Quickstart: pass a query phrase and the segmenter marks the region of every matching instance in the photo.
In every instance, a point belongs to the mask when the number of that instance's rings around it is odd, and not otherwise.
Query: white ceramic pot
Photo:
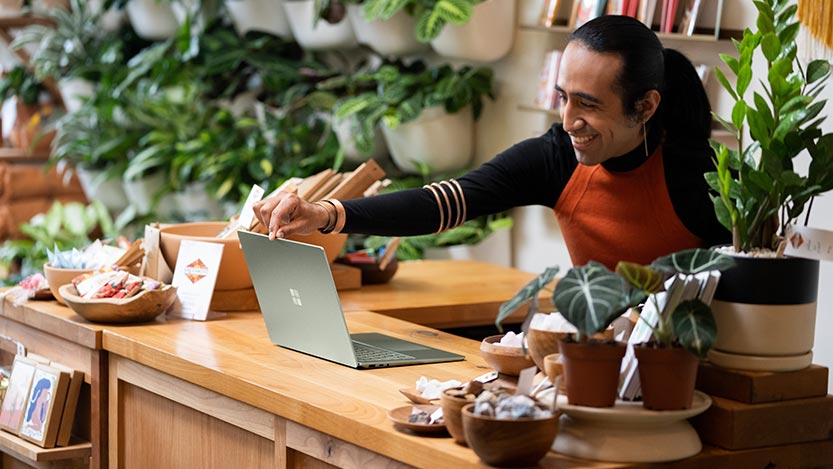
[[[314,0],[285,0],[283,4],[293,34],[296,40],[302,48],[314,50],[349,49],[357,46],[358,42],[349,21],[347,18],[336,24],[330,24],[323,20],[314,22]]]
[[[460,59],[482,62],[491,62],[499,59],[508,53],[512,48],[515,31],[516,0],[488,0],[475,6],[472,17],[468,23],[461,25],[446,24],[438,37],[431,41],[432,48],[440,55]]]
[[[799,258],[758,258],[735,256],[735,267],[723,272],[711,306],[717,325],[718,332],[714,347],[715,354],[710,354],[710,360],[717,365],[734,368],[777,371],[803,368],[809,364],[814,343],[819,271],[819,261]]]
[[[418,118],[392,129],[383,125],[382,130],[393,161],[402,171],[419,175],[419,169],[415,162],[427,164],[432,173],[446,172],[465,168],[471,160],[473,155],[474,129],[474,120],[469,106],[452,115],[448,113],[440,106],[423,110]]]
[[[507,229],[501,229],[495,231],[488,237],[479,243],[472,245],[458,245],[446,247],[433,247],[424,249],[424,259],[438,259],[445,260],[449,259],[460,260],[475,260],[492,264],[511,267],[511,230]]]
[[[174,193],[173,196],[175,200],[180,214],[186,222],[211,221],[224,219],[225,210],[221,203],[207,193],[204,183],[191,183],[185,186],[183,191]]]
[[[158,171],[150,175],[134,180],[124,180],[123,183],[125,192],[128,197],[131,204],[136,207],[137,213],[142,215],[150,213],[153,208],[154,199],[161,194],[166,182],[166,175],[164,171]]]
[[[226,0],[225,4],[235,26],[236,31],[242,36],[249,31],[258,31],[270,33],[285,39],[292,39],[292,34],[283,5],[285,0]]]
[[[131,24],[137,34],[144,39],[149,40],[163,40],[174,36],[178,29],[179,25],[170,2],[161,0],[130,0],[126,6],[126,11]]]
[[[92,96],[95,90],[94,84],[88,80],[80,78],[68,78],[58,81],[58,87],[66,109],[70,113],[75,112],[83,106],[84,99]]]
[[[359,43],[366,44],[380,54],[390,56],[400,56],[428,50],[428,45],[419,42],[416,38],[415,30],[416,20],[413,16],[401,11],[388,20],[376,21],[368,21],[364,16],[360,5],[349,4],[348,9],[348,16]]]
[[[377,127],[374,133],[374,140],[372,152],[365,153],[358,149],[353,136],[356,132],[353,129],[351,124],[352,120],[333,117],[332,121],[333,125],[333,129],[339,142],[344,151],[345,160],[355,163],[360,163],[372,158],[378,161],[382,159],[387,155],[388,151],[382,131]]]
[[[111,213],[121,213],[129,204],[128,199],[121,180],[117,178],[108,178],[104,171],[76,168],[76,173],[85,195],[88,200],[99,200]]]
[[[91,11],[99,14],[99,24],[102,29],[107,32],[112,32],[120,30],[126,19],[126,15],[123,10],[112,7],[106,11],[101,12],[103,5],[103,0],[89,0],[89,7]]]

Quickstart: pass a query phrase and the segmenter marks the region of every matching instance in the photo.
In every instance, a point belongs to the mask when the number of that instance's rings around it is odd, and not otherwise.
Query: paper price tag
[[[820,260],[833,260],[833,231],[810,228],[805,226],[788,225],[786,232],[786,248],[784,252],[785,255]]]
[[[253,185],[242,208],[238,221],[238,225],[247,231],[250,227],[254,218],[254,213],[252,208],[254,204],[261,200],[264,194],[265,190],[257,185]]]

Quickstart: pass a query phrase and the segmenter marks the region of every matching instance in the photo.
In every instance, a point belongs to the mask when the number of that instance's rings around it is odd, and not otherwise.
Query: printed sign
[[[822,260],[833,260],[833,231],[810,228],[805,226],[788,225],[786,232],[787,246],[784,252],[786,255],[811,259]]]

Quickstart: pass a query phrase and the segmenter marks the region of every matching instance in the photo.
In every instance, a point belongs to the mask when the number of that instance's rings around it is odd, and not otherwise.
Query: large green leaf
[[[552,282],[560,269],[556,266],[547,268],[540,274],[521,289],[509,300],[500,305],[498,314],[495,321],[496,326],[502,331],[502,321],[518,309],[529,301],[537,297],[540,291]]]
[[[558,283],[553,296],[553,300],[559,312],[572,324],[577,328],[580,337],[604,331],[611,322],[633,304],[628,304],[631,299],[628,286],[623,278],[610,271],[606,266],[592,260],[587,265],[571,268],[564,277]]]
[[[722,271],[732,267],[736,264],[731,257],[714,250],[697,248],[677,252],[666,256],[661,257],[652,262],[651,267],[662,271],[674,273],[694,274],[705,271],[717,270]]]
[[[715,342],[717,334],[717,326],[710,308],[699,299],[684,301],[671,313],[671,320],[674,334],[681,345],[699,357],[704,358]]]

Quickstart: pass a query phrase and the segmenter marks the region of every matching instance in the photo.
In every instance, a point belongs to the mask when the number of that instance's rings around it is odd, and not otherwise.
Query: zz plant
[[[746,29],[741,41],[734,41],[738,57],[720,54],[723,61],[736,76],[732,83],[720,69],[714,69],[718,79],[734,101],[730,120],[715,116],[736,138],[739,150],[730,150],[727,145],[711,142],[715,153],[716,171],[707,174],[706,179],[717,195],[712,197],[718,220],[732,232],[734,250],[747,252],[756,248],[777,250],[788,224],[794,223],[807,207],[807,217],[814,197],[833,189],[833,133],[823,133],[820,127],[825,118],[821,113],[827,100],[818,98],[830,76],[830,63],[824,60],[813,60],[804,69],[797,58],[796,39],[800,26],[795,20],[796,4],[784,0],[761,0],[753,2],[758,10],[757,31]],[[753,75],[753,57],[758,50],[763,54],[768,72],[760,81],[762,92],[750,91]],[[807,174],[801,175],[794,168],[794,158],[805,151],[812,158]],[[743,141],[745,128],[753,140],[747,144]]]

